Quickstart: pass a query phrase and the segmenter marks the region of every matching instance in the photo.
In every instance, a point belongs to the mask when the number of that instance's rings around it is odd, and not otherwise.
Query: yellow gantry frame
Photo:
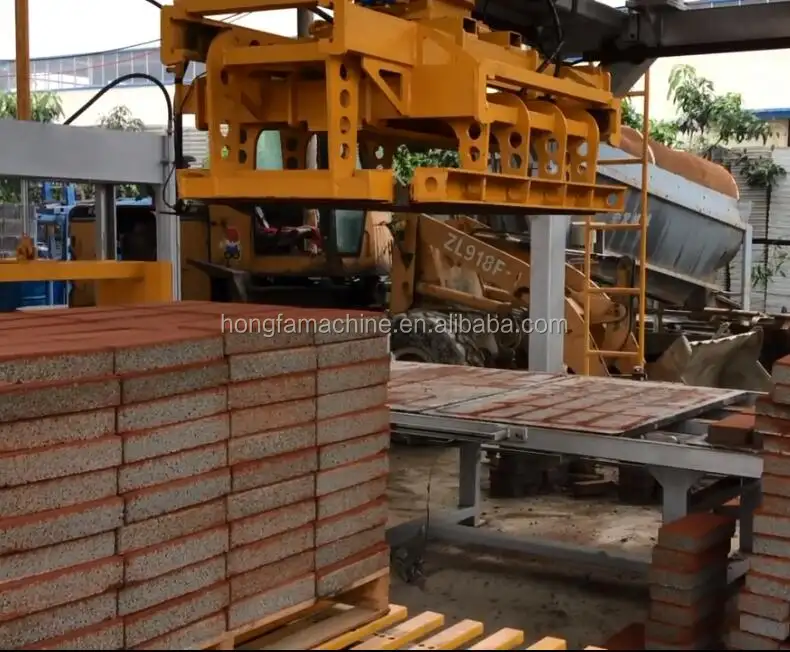
[[[584,313],[585,342],[590,343],[591,318],[590,320],[592,298],[594,294],[604,293],[611,296],[625,296],[636,297],[638,305],[636,326],[637,334],[637,347],[635,351],[610,351],[587,347],[585,358],[584,375],[590,375],[592,357],[614,360],[632,359],[635,366],[644,371],[647,297],[647,242],[649,218],[648,186],[649,182],[649,144],[650,122],[649,110],[650,96],[650,71],[645,72],[643,91],[630,92],[627,97],[642,97],[643,103],[642,146],[641,157],[599,161],[601,165],[614,165],[637,164],[641,165],[640,211],[638,223],[615,223],[593,222],[593,217],[589,214],[585,220],[585,242],[584,265],[585,288],[584,297],[585,304]],[[600,287],[592,282],[593,235],[597,231],[604,233],[608,231],[639,231],[638,281],[636,287],[617,286],[613,287]]]
[[[317,0],[176,0],[162,11],[162,61],[177,72],[192,60],[206,63],[206,74],[181,93],[183,111],[195,114],[197,127],[209,132],[210,168],[181,170],[177,178],[181,198],[221,202],[269,199],[322,205],[408,209],[409,205],[447,208],[453,212],[488,210],[574,214],[622,211],[625,188],[598,184],[595,176],[600,141],[619,137],[620,102],[611,94],[609,74],[594,66],[544,66],[538,51],[525,47],[516,33],[493,31],[471,17],[472,0],[413,0],[374,10],[347,0],[319,3],[333,8],[333,23],[318,21],[310,38],[292,39],[212,21],[207,16],[237,12],[317,7]],[[391,156],[402,143],[459,149],[460,169],[417,168],[405,203],[396,194]],[[286,170],[256,170],[256,144],[261,131],[280,130]],[[305,170],[306,146],[313,134],[327,134],[329,157],[327,170]],[[490,154],[499,152],[502,172],[489,172]],[[359,153],[373,161],[372,169],[356,169]]]

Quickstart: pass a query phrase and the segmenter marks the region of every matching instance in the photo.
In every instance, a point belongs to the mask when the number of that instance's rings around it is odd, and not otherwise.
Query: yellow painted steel
[[[526,650],[566,650],[568,649],[566,640],[550,637],[546,637],[526,648]]]
[[[172,301],[172,265],[167,262],[65,261],[21,260],[0,260],[0,282],[53,281],[94,281],[96,291],[96,305],[124,305],[141,303],[167,302]]]
[[[584,327],[586,348],[584,366],[584,375],[590,375],[592,357],[613,360],[633,359],[635,368],[644,373],[647,299],[647,245],[649,214],[649,164],[650,156],[649,143],[650,121],[650,74],[649,69],[644,76],[644,90],[629,93],[629,97],[643,97],[643,113],[641,157],[637,158],[602,160],[599,164],[608,165],[641,164],[640,210],[638,223],[611,223],[594,222],[592,215],[587,215],[585,222],[584,272],[585,281],[584,300]],[[636,337],[637,344],[636,350],[624,351],[608,351],[589,347],[591,330],[590,310],[593,296],[600,293],[635,297],[637,302]],[[593,237],[596,231],[604,233],[608,231],[639,231],[639,255],[635,263],[638,267],[638,280],[635,287],[597,287],[592,280]]]
[[[342,207],[409,210],[417,206],[444,206],[456,212],[483,206],[517,212],[589,213],[623,211],[625,188],[598,184],[596,173],[600,141],[618,141],[620,132],[620,102],[610,91],[610,75],[597,65],[556,67],[511,32],[497,32],[472,17],[473,0],[410,0],[378,7],[363,6],[352,0],[334,0],[332,20],[316,21],[310,37],[289,38],[211,20],[208,16],[244,11],[317,7],[317,0],[176,0],[162,10],[162,62],[176,72],[192,62],[204,62],[207,71],[185,88],[180,108],[195,115],[196,127],[209,133],[209,164],[207,169],[181,169],[177,176],[180,198],[218,202],[273,201]],[[404,197],[396,188],[392,156],[400,144],[458,149],[460,168],[417,168]],[[284,170],[256,170],[257,143],[262,132],[280,132]],[[306,169],[307,144],[315,134],[327,137],[327,169]],[[499,154],[499,172],[489,170],[494,154]]]

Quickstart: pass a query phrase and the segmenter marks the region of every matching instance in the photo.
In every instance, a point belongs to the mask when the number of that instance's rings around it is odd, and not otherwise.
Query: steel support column
[[[108,184],[103,184],[95,186],[95,251],[97,260],[117,260],[117,222],[115,192],[115,186]]]
[[[176,199],[175,174],[171,161],[173,161],[173,144],[171,138],[165,137],[162,141],[162,151],[159,158],[163,163],[160,167],[160,180],[155,187],[157,238],[157,261],[169,261],[172,265],[173,300],[178,302],[181,298],[181,266],[180,219],[174,210]]]
[[[751,310],[752,271],[753,263],[753,230],[751,224],[746,224],[743,239],[741,267],[741,309],[747,311]]]
[[[529,333],[529,371],[564,372],[564,331],[559,327],[563,322],[564,317],[565,281],[565,254],[566,238],[570,217],[560,215],[543,215],[532,218],[530,222],[530,287],[529,314],[530,322],[533,326]]]

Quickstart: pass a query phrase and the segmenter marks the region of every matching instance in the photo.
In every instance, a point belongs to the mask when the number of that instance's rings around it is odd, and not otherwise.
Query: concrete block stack
[[[7,649],[186,649],[282,610],[309,605],[314,599],[341,591],[389,565],[384,543],[385,487],[389,422],[385,396],[389,362],[386,336],[377,336],[370,317],[351,323],[344,313],[331,316],[344,322],[325,325],[325,314],[302,310],[185,302],[178,304],[120,309],[86,309],[0,316],[0,643]]]
[[[730,633],[728,644],[731,649],[748,650],[767,650],[790,649],[790,355],[775,363],[772,371],[773,389],[769,396],[759,398],[756,405],[755,432],[762,445],[763,470],[761,507],[755,512],[753,553],[750,557],[745,583],[738,600],[739,626]]]
[[[645,650],[694,650],[711,649],[722,641],[727,595],[727,574],[728,558],[735,527],[734,519],[709,513],[695,513],[663,526],[659,530],[657,545],[654,549],[650,572],[650,608],[645,630]]]

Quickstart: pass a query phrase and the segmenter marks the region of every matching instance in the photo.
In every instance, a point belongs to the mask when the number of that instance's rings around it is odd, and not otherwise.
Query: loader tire
[[[453,332],[447,327],[450,322],[442,312],[415,310],[393,318],[390,347],[393,359],[407,361],[467,366],[485,366],[485,359],[470,337],[463,333]],[[450,440],[415,437],[393,434],[393,442],[409,445],[420,445],[447,446],[456,443]]]
[[[485,359],[469,334],[450,331],[450,321],[445,314],[437,311],[414,310],[394,317],[391,332],[391,349],[393,358],[397,360],[480,367],[485,366]]]

